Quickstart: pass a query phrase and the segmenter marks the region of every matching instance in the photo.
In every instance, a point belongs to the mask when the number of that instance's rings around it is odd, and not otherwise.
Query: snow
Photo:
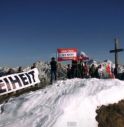
[[[97,123],[95,119],[96,115],[96,110],[99,106],[117,102],[122,99],[124,98],[124,82],[116,79],[79,79],[75,78],[77,79],[66,80],[62,80],[55,83],[43,89],[25,94],[15,98],[11,98],[8,102],[0,105],[1,106],[0,123],[0,127],[97,127]]]

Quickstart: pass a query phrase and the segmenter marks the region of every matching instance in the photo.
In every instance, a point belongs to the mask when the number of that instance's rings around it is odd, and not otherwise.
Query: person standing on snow
[[[89,70],[89,76],[90,74],[91,78],[94,78],[95,77],[95,73],[96,69],[94,64],[92,64]]]
[[[72,60],[72,69],[71,67],[72,73],[72,78],[76,78],[77,76],[77,61],[76,60]]]
[[[98,66],[96,69],[94,75],[95,73],[95,78],[99,78],[99,80],[102,76],[102,74],[101,67],[103,66],[99,65]]]
[[[114,74],[115,78],[118,78],[118,71],[116,67],[114,69]]]
[[[86,62],[85,62],[83,66],[82,66],[83,78],[88,78],[89,76],[89,68]]]
[[[51,85],[54,79],[56,82],[57,78],[57,63],[54,57],[52,57],[51,60],[50,64],[51,68],[51,72],[49,73],[51,73],[51,77],[50,81]]]
[[[70,79],[71,79],[71,68],[69,63],[67,66],[67,78]]]

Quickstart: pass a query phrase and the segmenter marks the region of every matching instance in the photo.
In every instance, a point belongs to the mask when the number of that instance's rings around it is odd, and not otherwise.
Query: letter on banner
[[[78,50],[75,48],[59,48],[58,50],[57,48],[57,53],[58,61],[62,61],[71,60],[77,60],[77,54]]]
[[[19,90],[23,88],[30,87],[28,86],[34,85],[38,83],[40,83],[39,76],[38,78],[39,73],[37,68],[35,68],[26,72],[18,73],[5,76],[1,77],[0,78],[0,95],[2,95],[15,91]]]

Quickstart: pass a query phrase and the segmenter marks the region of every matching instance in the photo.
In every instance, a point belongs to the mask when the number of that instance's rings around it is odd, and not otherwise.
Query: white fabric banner
[[[71,60],[77,60],[77,51],[79,51],[75,48],[59,48],[58,50],[57,48],[57,53],[58,61],[62,61]]]
[[[32,69],[26,72],[18,73],[13,74],[1,77],[0,78],[0,95],[2,95],[13,92],[14,91],[16,91],[30,86],[32,85],[36,85],[34,84],[40,83],[39,76],[38,78],[39,73],[37,68],[33,68],[35,69]]]
[[[75,52],[68,52],[70,53],[66,52],[68,53],[60,53],[59,52],[58,57],[68,57],[66,58],[71,57],[76,57],[77,55],[77,53]]]

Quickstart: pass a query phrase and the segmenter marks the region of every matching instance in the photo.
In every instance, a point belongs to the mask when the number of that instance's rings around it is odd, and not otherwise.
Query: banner
[[[58,61],[62,61],[71,60],[77,60],[77,51],[79,51],[75,48],[61,48],[57,49],[57,55]]]
[[[0,95],[2,95],[13,92],[14,91],[16,91],[30,86],[32,85],[36,85],[34,84],[40,83],[39,76],[38,78],[39,73],[37,68],[35,68],[31,70],[26,72],[18,73],[5,76],[1,77],[0,78]]]

